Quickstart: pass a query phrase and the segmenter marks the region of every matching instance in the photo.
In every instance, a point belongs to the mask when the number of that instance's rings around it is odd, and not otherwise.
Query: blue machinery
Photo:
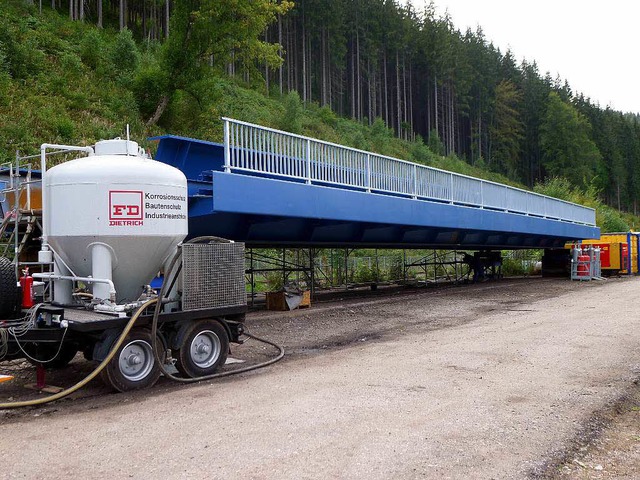
[[[431,248],[486,249],[550,248],[563,246],[566,241],[599,237],[600,231],[595,225],[595,210],[586,207],[504,185],[452,173],[396,159],[225,118],[223,144],[176,136],[161,136],[156,159],[181,169],[189,179],[189,236],[214,235],[245,242],[250,246]]]

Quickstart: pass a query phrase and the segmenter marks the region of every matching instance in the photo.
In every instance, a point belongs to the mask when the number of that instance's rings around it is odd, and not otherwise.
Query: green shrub
[[[65,77],[68,80],[76,79],[82,74],[83,70],[83,65],[81,59],[76,53],[66,52],[60,55],[60,64]]]
[[[285,110],[280,122],[279,128],[285,131],[297,134],[302,133],[302,124],[303,106],[299,94],[295,91],[291,91],[284,97],[284,106]]]
[[[126,29],[119,32],[116,37],[115,41],[111,48],[110,55],[111,62],[115,69],[115,76],[120,78],[129,76],[138,68],[140,61],[140,53],[137,47],[130,30]]]
[[[610,232],[624,232],[629,231],[629,226],[622,217],[619,211],[618,211],[606,206],[601,206],[597,214],[598,223],[601,228],[603,233]]]
[[[65,118],[60,118],[57,122],[56,126],[56,130],[57,134],[61,140],[66,141],[71,141],[74,137],[75,131],[75,127],[73,122],[67,117]]]
[[[96,72],[104,65],[105,45],[102,36],[94,29],[88,31],[84,37],[83,37],[79,47],[80,53],[80,57],[83,63]]]
[[[502,274],[505,276],[521,276],[529,272],[525,272],[522,261],[520,259],[512,258],[503,258],[502,265]]]
[[[432,130],[429,135],[428,143],[427,144],[429,148],[433,153],[437,155],[444,156],[446,151],[443,143],[440,139],[437,130]]]
[[[46,58],[43,52],[38,48],[37,43],[32,38],[28,38],[20,41],[5,42],[6,54],[8,61],[10,74],[15,79],[26,79],[35,76],[43,70],[45,66],[45,62]]]
[[[165,78],[161,73],[159,64],[150,59],[142,64],[135,74],[132,84],[133,93],[140,111],[145,118],[149,118],[155,111],[164,92],[166,91]]]

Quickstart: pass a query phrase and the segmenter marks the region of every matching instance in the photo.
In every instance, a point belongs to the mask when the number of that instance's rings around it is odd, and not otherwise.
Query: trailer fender
[[[122,333],[122,330],[117,328],[113,328],[104,331],[101,336],[99,341],[95,343],[92,353],[92,359],[100,362],[105,359],[116,341]],[[157,332],[157,336],[161,343],[162,350],[166,350],[167,342],[161,332]]]
[[[106,358],[112,347],[122,332],[121,330],[116,328],[112,328],[104,331],[101,336],[99,341],[95,343],[92,353],[92,360],[101,361],[100,362]]]

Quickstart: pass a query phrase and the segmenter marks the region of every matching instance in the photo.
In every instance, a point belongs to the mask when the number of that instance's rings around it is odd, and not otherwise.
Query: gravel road
[[[251,330],[285,344],[288,354],[284,361],[266,369],[213,382],[181,387],[165,382],[146,392],[106,395],[96,386],[93,394],[38,409],[0,415],[0,450],[4,459],[0,478],[218,478],[223,479],[430,478],[504,478],[551,477],[606,426],[593,421],[635,392],[640,374],[640,335],[636,313],[640,277],[585,284],[546,279],[509,280],[457,288],[405,291],[363,299],[350,298],[280,315],[264,312],[250,315],[247,323]],[[234,349],[233,357],[268,355],[260,347],[244,346]]]

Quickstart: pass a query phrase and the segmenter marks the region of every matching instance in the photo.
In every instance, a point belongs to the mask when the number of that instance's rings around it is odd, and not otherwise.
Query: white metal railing
[[[406,196],[410,198],[428,200],[535,216],[588,225],[595,225],[595,209],[501,184],[454,173],[340,145],[223,117],[224,127],[225,172],[242,171],[304,181],[309,184],[324,184],[354,188],[366,191]]]

